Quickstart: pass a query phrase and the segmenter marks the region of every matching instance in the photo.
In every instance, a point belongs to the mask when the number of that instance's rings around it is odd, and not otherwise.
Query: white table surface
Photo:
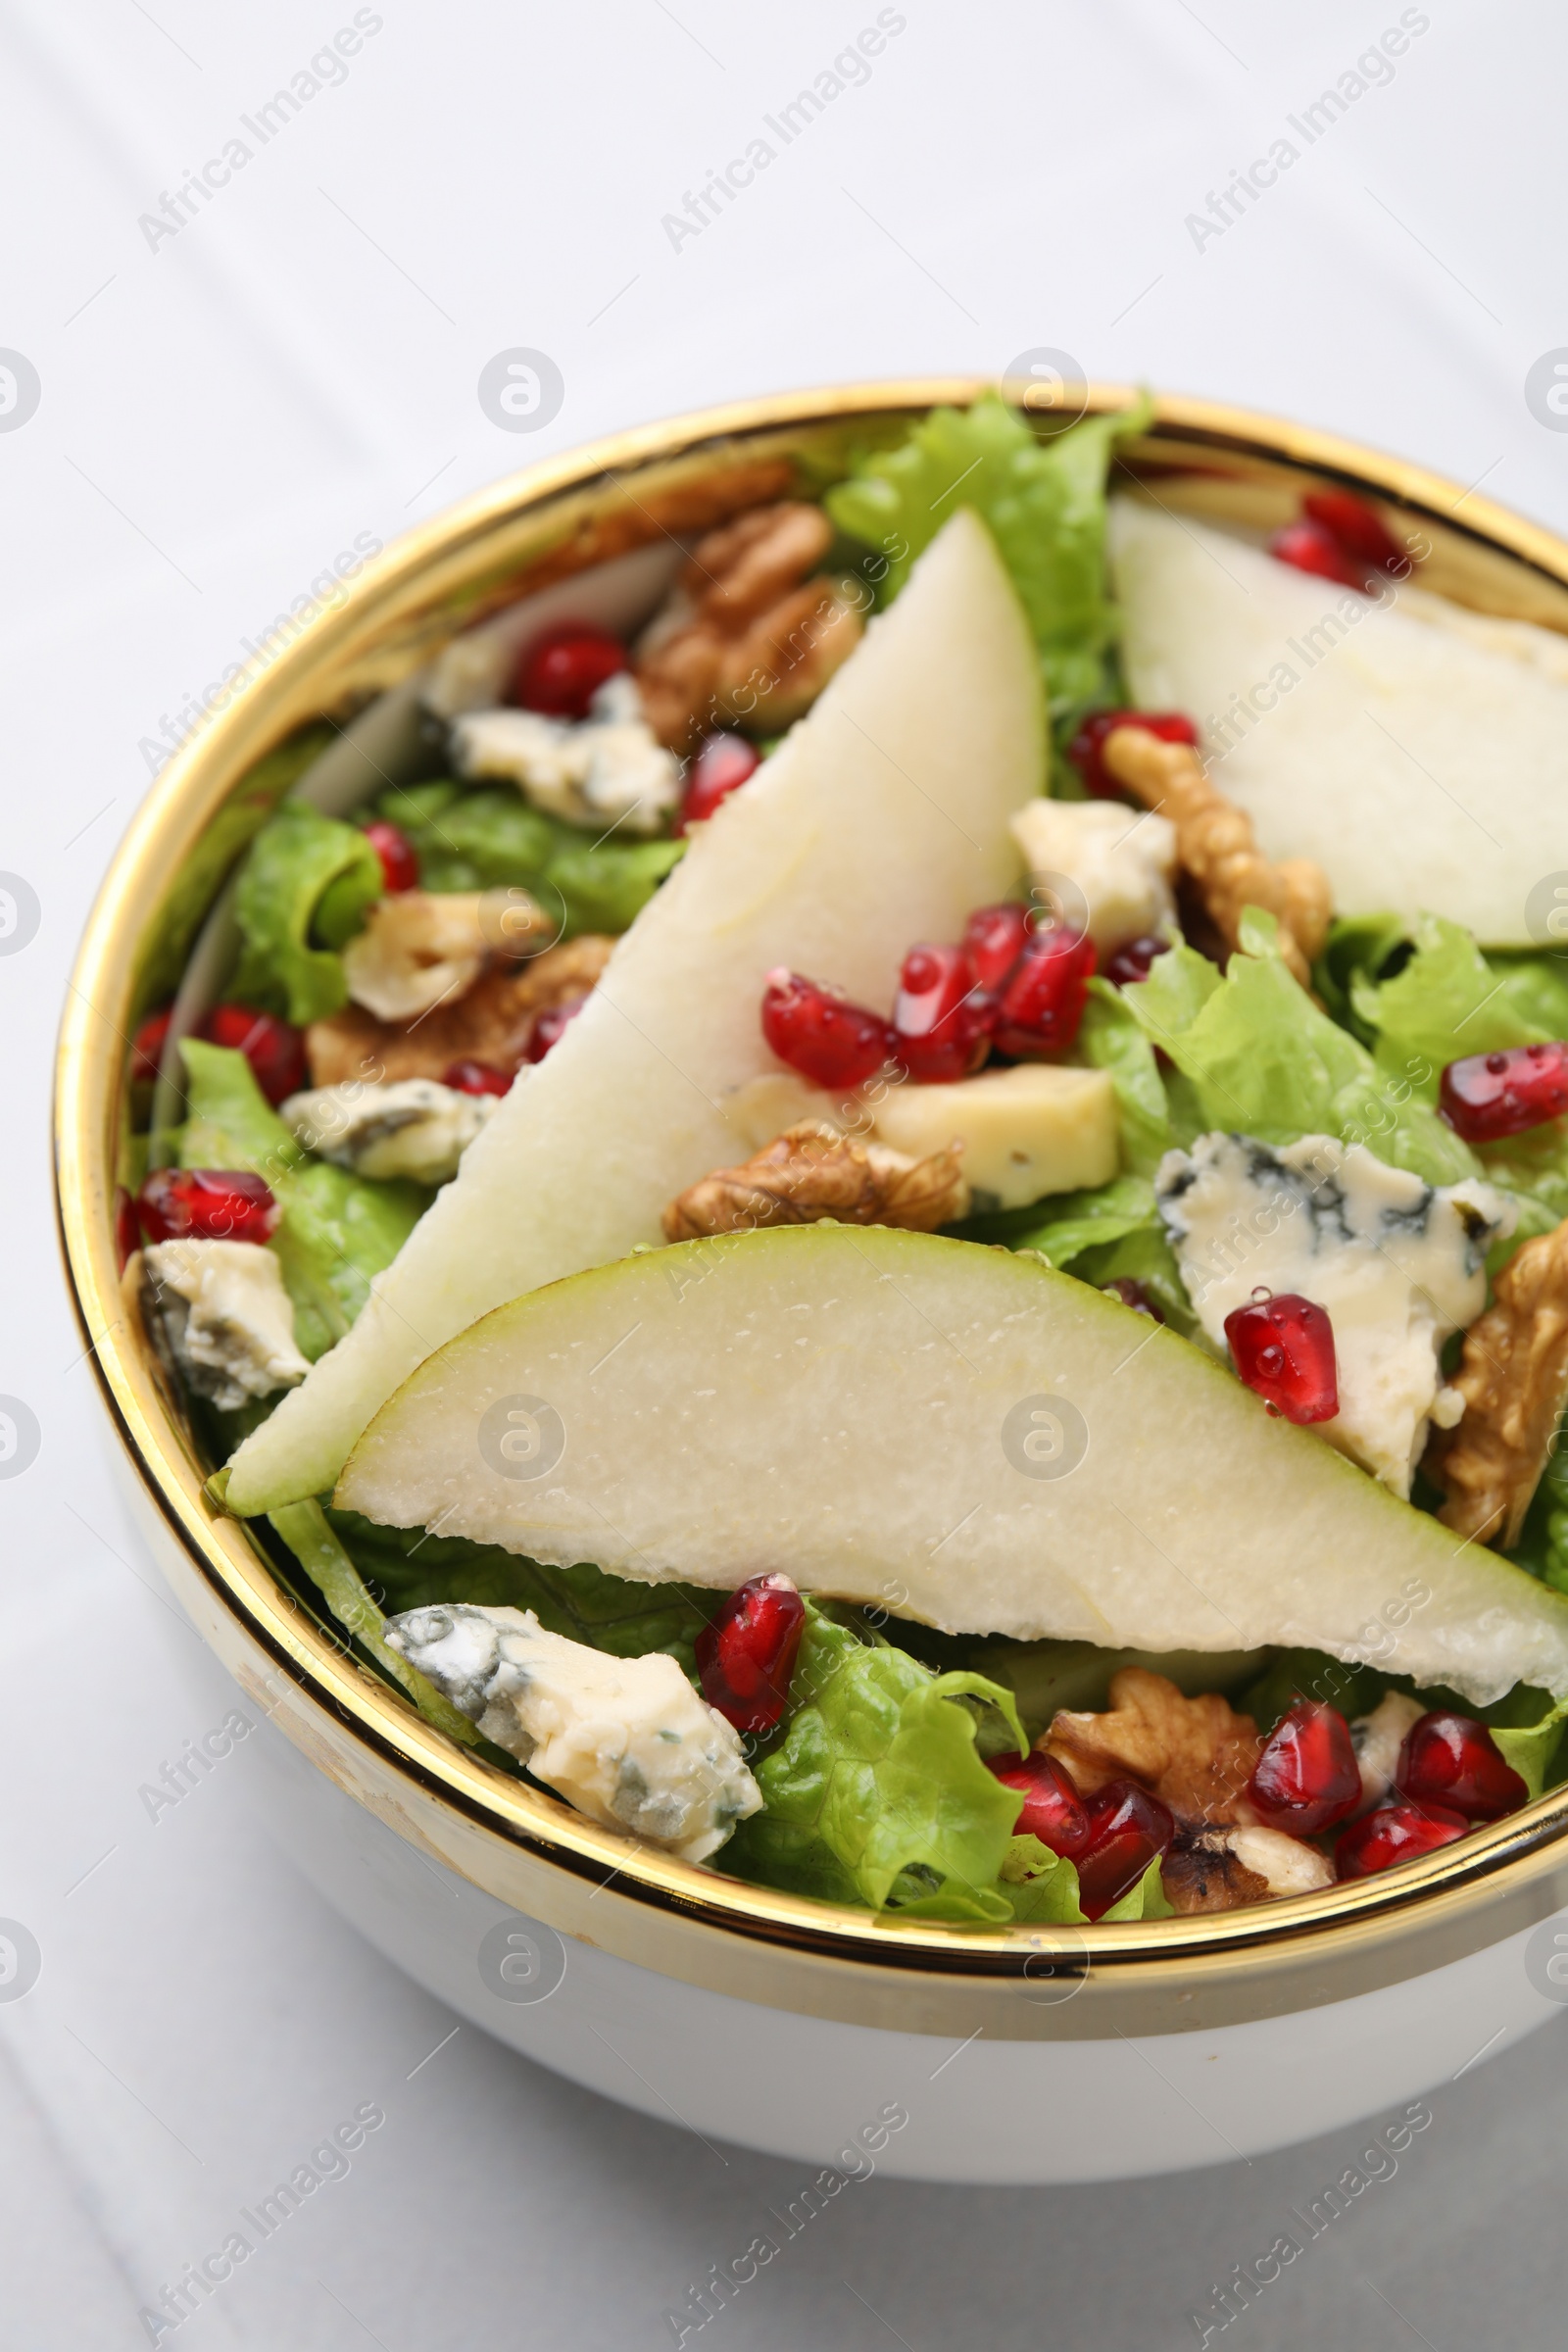
[[[286,2352],[422,2352],[471,2342],[590,2352],[673,2342],[663,2312],[800,2183],[801,2168],[705,2144],[579,2092],[465,2028],[425,2064],[453,2022],[325,1911],[251,1819],[245,1750],[155,1824],[138,1788],[226,1709],[224,1683],[163,1592],[115,1495],[101,1412],[59,1284],[47,1182],[46,1109],[52,1038],[76,935],[109,854],[149,781],[143,744],[356,534],[394,535],[497,473],[621,424],[752,391],[883,373],[999,368],[1035,346],[1065,348],[1088,368],[1287,412],[1405,453],[1562,527],[1568,447],[1526,409],[1526,370],[1568,335],[1560,256],[1560,103],[1568,22],[1541,0],[1498,13],[1433,0],[1397,68],[1308,148],[1287,128],[1400,11],[1136,0],[979,10],[906,0],[884,52],[702,234],[674,244],[662,221],[877,18],[874,5],[740,12],[709,0],[609,0],[581,9],[382,0],[362,50],[181,231],[150,248],[137,220],[312,59],[355,11],[286,0],[244,13],[188,0],[13,0],[0,23],[0,170],[9,236],[0,337],[39,370],[38,413],[0,442],[7,742],[0,860],[38,892],[38,936],[0,965],[5,1238],[0,1380],[41,1422],[39,1459],[0,1489],[0,1910],[37,1936],[44,1969],[28,1997],[0,2007],[0,2345],[4,2352],[115,2352],[149,2340],[137,2309],[361,2101],[388,2116],[353,2163],[179,2331],[180,2340]],[[1254,2163],[1120,2187],[979,2192],[870,2180],[843,2198],[710,2328],[733,2347],[1163,2346],[1199,2340],[1185,2314],[1356,2153],[1350,2132]],[[1555,2345],[1561,2340],[1561,2150],[1568,2137],[1568,2042],[1550,2029],[1434,2095],[1435,2128],[1236,2327],[1253,2347]],[[529,439],[497,430],[474,394],[484,361],[518,344],[548,351],[565,379],[560,416]],[[1186,218],[1282,134],[1304,150],[1251,213],[1200,243]]]

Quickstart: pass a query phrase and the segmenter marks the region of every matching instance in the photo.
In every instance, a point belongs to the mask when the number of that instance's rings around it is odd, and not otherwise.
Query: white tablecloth
[[[5,1235],[0,1387],[36,1412],[42,1451],[0,1491],[0,1912],[36,1936],[43,1973],[27,1998],[0,2006],[0,2345],[10,2352],[112,2352],[149,2340],[137,2308],[221,2240],[234,2215],[366,2102],[386,2112],[354,2159],[179,2330],[180,2339],[282,2352],[418,2351],[475,2341],[612,2352],[674,2341],[663,2313],[799,2185],[800,2169],[705,2144],[578,2092],[465,2028],[429,2060],[453,2022],[323,1910],[253,1825],[245,1749],[156,1821],[138,1791],[226,1710],[224,1684],[161,1590],[111,1485],[107,1432],[55,1268],[44,1137],[52,1034],[81,918],[175,715],[361,532],[380,541],[509,467],[639,418],[783,384],[1004,366],[1032,349],[1344,428],[1563,526],[1567,447],[1526,408],[1526,371],[1562,339],[1558,120],[1568,24],[1550,8],[1267,11],[1232,0],[1107,0],[1004,12],[930,3],[739,13],[709,0],[624,0],[578,11],[409,0],[232,12],[187,0],[13,0],[0,31],[9,260],[0,339],[38,371],[37,414],[1,437],[8,757],[0,864],[37,892],[38,935],[0,964]],[[1186,2314],[1356,2154],[1354,2132],[1272,2158],[1153,2183],[1052,2192],[858,2186],[710,2327],[734,2347],[1161,2346],[1199,2339]],[[1236,2325],[1253,2346],[1557,2344],[1567,2043],[1552,2030],[1434,2094],[1435,2128]],[[499,431],[475,397],[483,363],[517,345],[548,353],[564,385],[559,416],[529,438]],[[1400,23],[1409,36],[1394,67],[1356,62]]]

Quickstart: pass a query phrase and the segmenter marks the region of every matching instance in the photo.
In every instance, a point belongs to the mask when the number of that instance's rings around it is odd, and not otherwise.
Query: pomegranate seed
[[[1160,1324],[1164,1324],[1166,1319],[1162,1309],[1144,1284],[1134,1278],[1116,1277],[1100,1286],[1103,1292],[1118,1298],[1123,1304]]]
[[[1080,1886],[1080,1906],[1091,1921],[1097,1921],[1140,1881],[1151,1862],[1167,1848],[1176,1831],[1172,1814],[1157,1797],[1131,1780],[1112,1780],[1083,1801],[1090,1835],[1077,1859]]]
[[[130,1075],[134,1081],[155,1082],[158,1076],[172,1013],[172,1004],[149,1015],[136,1030],[132,1043]]]
[[[1003,1785],[1023,1794],[1024,1802],[1013,1834],[1034,1836],[1054,1853],[1075,1860],[1089,1840],[1089,1823],[1084,1804],[1065,1769],[1045,1753],[1037,1750],[1024,1757],[1014,1753],[988,1759],[988,1768]]]
[[[503,1096],[509,1092],[514,1082],[514,1075],[490,1063],[472,1059],[461,1059],[449,1064],[443,1072],[441,1083],[454,1091],[478,1096]]]
[[[530,1063],[540,1063],[560,1040],[569,1023],[580,1014],[588,1001],[587,993],[564,1000],[556,1005],[544,1008],[535,1016],[525,1051],[525,1058]]]
[[[141,1239],[136,1204],[128,1191],[122,1186],[116,1186],[114,1198],[114,1231],[118,1271],[122,1274],[130,1256],[139,1248]]]
[[[1097,968],[1094,941],[1054,925],[1033,930],[998,1000],[994,1041],[999,1050],[1018,1059],[1068,1050],[1076,1038],[1086,1001],[1087,982]]]
[[[199,1036],[211,1043],[242,1053],[249,1061],[262,1093],[274,1107],[306,1083],[306,1059],[303,1035],[299,1030],[270,1013],[241,1004],[229,1004],[216,1006],[201,1024]]]
[[[419,880],[419,860],[413,845],[399,827],[385,820],[377,819],[364,828],[367,839],[374,849],[379,859],[387,892],[398,893],[416,888]]]
[[[1290,1709],[1264,1742],[1248,1788],[1248,1796],[1266,1826],[1297,1837],[1309,1837],[1345,1818],[1362,1799],[1362,1780],[1346,1719],[1338,1710],[1322,1702],[1301,1699]]]
[[[593,696],[612,677],[627,667],[625,652],[619,641],[601,629],[569,623],[552,631],[529,647],[520,661],[514,680],[513,699],[524,708],[548,715],[574,720],[586,718]]]
[[[1338,1413],[1337,1367],[1332,1324],[1327,1311],[1299,1295],[1261,1295],[1225,1317],[1224,1329],[1240,1380],[1262,1397],[1272,1411],[1298,1425],[1327,1421]]]
[[[135,1203],[142,1231],[150,1242],[189,1239],[220,1239],[262,1244],[275,1231],[281,1213],[271,1190],[260,1176],[244,1171],[161,1168],[150,1173]]]
[[[754,1577],[726,1598],[716,1615],[698,1637],[694,1647],[704,1694],[710,1704],[739,1731],[760,1734],[774,1728],[784,1712],[805,1622],[805,1609],[799,1592],[789,1579],[777,1573]]]
[[[1302,571],[1362,592],[1366,583],[1366,565],[1347,550],[1340,540],[1320,522],[1306,517],[1279,529],[1268,541],[1268,552],[1277,560]]]
[[[975,910],[967,920],[962,945],[975,983],[990,993],[998,989],[1018,960],[1030,933],[1030,910],[1017,903],[1003,903]]]
[[[709,819],[720,804],[751,777],[760,762],[760,754],[744,737],[728,731],[708,736],[696,756],[689,784],[671,830],[676,837],[682,837],[690,824]]]
[[[1140,727],[1165,742],[1196,746],[1199,739],[1196,724],[1182,712],[1155,713],[1125,710],[1094,712],[1085,720],[1067,748],[1067,756],[1078,768],[1088,790],[1095,797],[1114,799],[1122,797],[1123,789],[1103,765],[1102,751],[1105,738],[1119,726]]]
[[[1348,490],[1336,489],[1307,494],[1302,501],[1303,516],[1328,532],[1351,558],[1359,559],[1362,564],[1396,577],[1407,576],[1412,567],[1410,557],[1392,536],[1377,512],[1363,500]]]
[[[1529,1792],[1523,1778],[1506,1763],[1486,1725],[1456,1712],[1437,1710],[1421,1716],[1404,1739],[1395,1776],[1395,1788],[1415,1802],[1454,1811],[1473,1820],[1497,1818],[1525,1804]]]
[[[1407,1797],[1383,1803],[1353,1822],[1341,1835],[1334,1853],[1337,1875],[1342,1882],[1363,1878],[1424,1855],[1467,1834],[1470,1825],[1462,1816],[1440,1806],[1422,1805]]]
[[[1464,1057],[1446,1065],[1441,1079],[1440,1111],[1446,1123],[1466,1142],[1491,1142],[1516,1135],[1545,1123],[1568,1110],[1568,1043],[1548,1042]]]
[[[1103,976],[1117,987],[1140,983],[1147,978],[1153,961],[1160,956],[1169,952],[1170,941],[1154,935],[1144,935],[1125,944],[1116,950],[1107,960]]]
[[[894,1054],[892,1027],[880,1015],[851,1004],[809,980],[779,967],[768,974],[761,1006],[761,1024],[765,1040],[776,1056],[822,1088],[855,1087],[873,1075]]]
[[[975,982],[968,955],[963,948],[919,946],[910,951],[904,961],[893,1016],[895,1054],[907,1076],[919,1083],[956,1082],[977,1069],[987,1056],[994,1003]]]

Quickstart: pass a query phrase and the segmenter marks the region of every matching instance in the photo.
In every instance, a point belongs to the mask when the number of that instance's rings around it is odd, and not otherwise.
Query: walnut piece
[[[1195,1826],[1235,1824],[1252,1819],[1244,1794],[1261,1745],[1252,1719],[1236,1714],[1222,1696],[1214,1692],[1188,1699],[1171,1680],[1143,1668],[1126,1666],[1113,1677],[1109,1686],[1110,1711],[1099,1714],[1058,1709],[1040,1746],[1064,1766],[1083,1794],[1090,1794],[1108,1781],[1129,1776],[1152,1790],[1180,1822]]]
[[[1161,1881],[1167,1898],[1179,1916],[1225,1911],[1265,1900],[1317,1890],[1336,1883],[1332,1863],[1314,1844],[1260,1826],[1182,1830],[1161,1860]]]
[[[831,1219],[844,1223],[890,1226],[928,1232],[967,1214],[970,1191],[961,1174],[957,1152],[949,1150],[917,1160],[882,1145],[857,1143],[824,1125],[804,1122],[785,1131],[742,1166],[714,1171],[680,1195],[663,1211],[662,1228],[670,1243],[758,1228]]]
[[[669,614],[654,623],[634,670],[648,721],[661,744],[682,753],[715,720],[741,720],[760,733],[778,732],[804,711],[854,648],[862,626],[860,613],[832,582],[808,577],[832,544],[832,526],[819,507],[786,501],[755,510],[704,536],[681,573]]]
[[[592,991],[616,943],[605,935],[584,935],[533,956],[519,969],[499,967],[486,973],[465,994],[409,1025],[385,1022],[356,1004],[310,1026],[305,1035],[312,1084],[318,1088],[355,1080],[387,1083],[413,1078],[440,1079],[453,1061],[472,1058],[511,1072],[520,1065],[537,1013]]]
[[[1495,1281],[1494,1303],[1466,1332],[1461,1363],[1450,1384],[1464,1398],[1463,1416],[1451,1432],[1435,1432],[1423,1462],[1424,1472],[1447,1496],[1437,1516],[1456,1533],[1510,1548],[1516,1544],[1568,1400],[1568,1220],[1525,1244]]]
[[[1158,809],[1176,824],[1179,864],[1198,886],[1214,926],[1229,949],[1238,946],[1243,909],[1253,905],[1277,915],[1281,956],[1301,986],[1310,987],[1310,964],[1321,949],[1332,913],[1332,898],[1326,874],[1309,859],[1290,859],[1271,864],[1259,852],[1251,820],[1212,785],[1195,749],[1186,745],[1164,743],[1144,727],[1117,727],[1105,738],[1102,756],[1107,771],[1151,808]]]
[[[370,907],[364,929],[349,942],[343,953],[343,971],[351,999],[385,1022],[409,1022],[466,993],[492,959],[526,956],[552,925],[552,917],[521,888],[470,893],[441,893],[413,889],[386,894]]]

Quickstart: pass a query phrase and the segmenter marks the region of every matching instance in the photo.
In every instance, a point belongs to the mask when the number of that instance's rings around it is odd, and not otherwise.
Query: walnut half
[[[821,1124],[802,1123],[786,1130],[744,1165],[714,1171],[678,1196],[662,1213],[663,1232],[670,1243],[763,1227],[832,1219],[844,1223],[891,1226],[928,1233],[968,1213],[969,1192],[954,1150],[915,1159],[887,1147],[856,1142]]]
[[[1188,745],[1164,743],[1146,728],[1120,725],[1108,734],[1101,752],[1106,770],[1150,808],[1159,810],[1176,824],[1179,862],[1198,887],[1213,924],[1228,948],[1238,946],[1242,913],[1250,904],[1277,915],[1282,956],[1298,981],[1309,988],[1311,962],[1321,950],[1333,908],[1327,875],[1310,859],[1289,859],[1272,865],[1259,852],[1250,819],[1212,785],[1196,751]]]
[[[1152,1789],[1181,1823],[1194,1826],[1235,1824],[1251,1818],[1244,1794],[1261,1745],[1251,1718],[1236,1714],[1222,1696],[1214,1692],[1188,1699],[1170,1679],[1140,1667],[1123,1667],[1109,1685],[1110,1710],[1100,1714],[1058,1709],[1041,1745],[1067,1769],[1078,1788],[1088,1795],[1110,1780],[1129,1776]]]
[[[1450,1385],[1465,1397],[1463,1417],[1451,1432],[1435,1432],[1423,1461],[1424,1472],[1447,1495],[1438,1517],[1458,1534],[1509,1548],[1516,1544],[1568,1400],[1568,1220],[1550,1232],[1526,1242],[1495,1281],[1494,1304],[1471,1326],[1465,1337],[1461,1364]]]

